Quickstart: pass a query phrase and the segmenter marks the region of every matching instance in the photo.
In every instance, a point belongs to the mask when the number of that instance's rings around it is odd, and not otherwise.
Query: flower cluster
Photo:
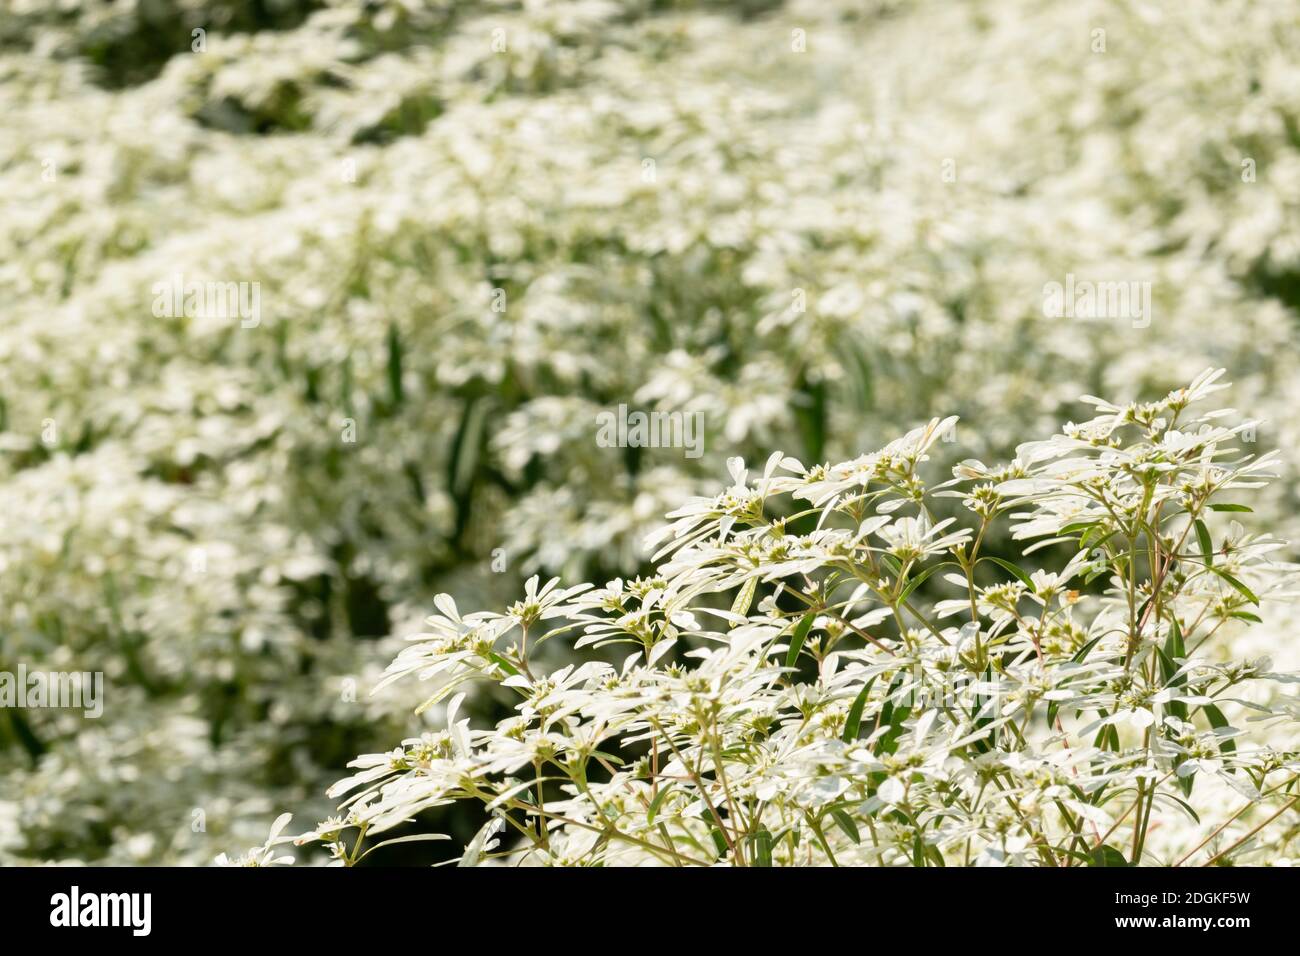
[[[1278,539],[1247,533],[1226,515],[1250,509],[1236,500],[1269,478],[1274,457],[1241,454],[1230,413],[1192,408],[1222,387],[1208,371],[1157,402],[1117,406],[1094,398],[1098,416],[1020,448],[1011,466],[960,463],[953,480],[929,487],[922,467],[946,423],[937,419],[876,452],[841,464],[811,467],[777,452],[756,477],[735,459],[727,491],[685,503],[662,533],[656,576],[597,587],[528,583],[525,597],[503,613],[462,614],[449,596],[389,668],[388,681],[414,676],[435,686],[425,708],[450,696],[444,728],[352,762],[356,772],[330,789],[344,810],[298,842],[323,841],[344,864],[387,844],[366,842],[452,800],[480,802],[490,817],[462,859],[548,865],[1084,865],[1209,863],[1282,859],[1293,852],[1294,827],[1273,824],[1300,799],[1299,707],[1281,691],[1300,675],[1275,673],[1269,660],[1225,659],[1223,634],[1261,620],[1261,607],[1285,596],[1294,567],[1277,562]],[[491,728],[476,728],[460,711],[466,681],[491,681],[514,694],[513,712]],[[577,661],[548,672],[537,667],[538,644],[567,641]],[[1005,522],[1018,546],[1017,563],[985,552],[991,529]],[[963,518],[935,518],[945,496],[960,500]]]

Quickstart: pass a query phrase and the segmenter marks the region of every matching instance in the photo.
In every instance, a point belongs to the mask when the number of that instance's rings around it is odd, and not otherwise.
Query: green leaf
[[[1096,867],[1126,867],[1130,865],[1121,852],[1107,844],[1094,849],[1091,854],[1092,865]]]
[[[855,822],[847,812],[839,808],[834,808],[830,812],[837,825],[855,844],[859,844],[861,839],[859,831]]]
[[[729,848],[726,840],[720,830],[715,827],[710,830],[710,835],[717,851],[720,856],[725,858],[729,852]]]
[[[1117,533],[1114,529],[1107,531],[1100,523],[1083,534],[1079,540],[1079,550],[1096,550]]]
[[[773,839],[771,833],[765,829],[761,829],[754,835],[754,845],[755,851],[754,858],[756,867],[772,867],[772,851]]]
[[[877,677],[873,676],[862,688],[851,706],[842,735],[842,741],[851,742],[858,738],[862,714],[871,688]]]
[[[1161,661],[1163,679],[1170,686],[1183,686],[1186,682],[1186,674],[1175,679],[1173,675],[1178,670],[1178,662],[1185,659],[1187,655],[1180,626],[1176,617],[1169,615],[1170,631],[1163,648],[1157,648]],[[1186,715],[1179,714],[1180,718]]]
[[[1068,535],[1080,532],[1085,532],[1100,525],[1099,520],[1092,520],[1088,521],[1073,522],[1060,529],[1059,535]]]
[[[1231,729],[1229,722],[1218,707],[1212,704],[1205,704],[1202,709],[1212,727],[1217,730],[1226,729]],[[1236,748],[1235,740],[1225,739],[1220,742],[1220,751],[1225,752],[1235,752]]]
[[[1178,671],[1178,666],[1167,650],[1157,647],[1156,651],[1161,671],[1162,681],[1169,687],[1175,687],[1185,683],[1186,675],[1182,675],[1174,680],[1174,674]],[[1178,701],[1169,701],[1166,706],[1169,713],[1180,720],[1186,720],[1188,715],[1186,702]],[[1170,731],[1165,735],[1172,738],[1174,733]]]
[[[1211,536],[1206,526],[1202,520],[1196,519],[1194,523],[1196,532],[1207,567],[1212,566],[1214,550]]]
[[[1165,792],[1162,796],[1171,800],[1182,808],[1196,824],[1200,825],[1201,821],[1199,816],[1193,808],[1185,801]],[[1193,780],[1194,774],[1186,779]]]
[[[899,596],[898,603],[905,602],[915,589],[933,574],[942,568],[950,565],[955,567],[959,566],[954,562],[948,561],[944,561],[929,567],[911,579],[903,591]]]
[[[1177,666],[1169,656],[1165,649],[1157,647],[1156,651],[1159,661],[1161,672],[1162,680],[1168,685],[1171,679],[1177,670]]]
[[[670,784],[660,789],[655,796],[647,809],[647,824],[652,824],[659,809],[667,795],[670,793],[676,784]]]
[[[1093,746],[1099,749],[1108,749],[1118,752],[1120,748],[1120,743],[1116,727],[1112,723],[1102,727],[1095,738]],[[1099,708],[1098,713],[1103,719],[1110,715],[1104,708]]]
[[[1098,578],[1106,574],[1111,570],[1107,564],[1087,573],[1082,580],[1084,586],[1089,585]]]
[[[880,752],[893,754],[896,750],[898,742],[905,730],[904,725],[912,710],[911,705],[901,705],[894,707],[888,702],[882,712],[882,722],[888,724],[891,729],[881,737],[877,748]],[[903,678],[901,674],[889,690],[891,694],[902,685]]]
[[[815,619],[815,612],[810,611],[802,618],[796,626],[792,636],[790,645],[786,658],[786,667],[794,667],[807,636],[810,631]]]
[[[990,556],[985,556],[979,560],[986,561],[990,561],[1010,572],[1029,588],[1032,589],[1033,585],[1029,575],[1012,563],[996,557]]]
[[[1219,504],[1219,503],[1209,505],[1210,509],[1217,512],[1242,512],[1253,513],[1253,509],[1240,504],[1228,503]]]
[[[1170,632],[1165,645],[1165,651],[1171,660],[1178,660],[1187,657],[1181,630],[1178,620],[1171,615],[1170,620]]]
[[[1218,568],[1211,567],[1210,570],[1229,584],[1258,607],[1260,603],[1258,598],[1251,589],[1238,579],[1224,571]]]
[[[1090,640],[1077,651],[1071,660],[1076,663],[1082,663],[1088,654],[1097,644],[1101,639],[1101,635]]]

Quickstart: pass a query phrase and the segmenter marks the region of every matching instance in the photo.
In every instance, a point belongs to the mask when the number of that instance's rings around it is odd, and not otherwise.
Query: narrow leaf
[[[830,811],[833,818],[841,830],[856,844],[860,843],[860,834],[855,822],[849,814],[842,809],[836,808]]]
[[[990,556],[986,556],[980,559],[990,561],[1013,574],[1017,578],[1028,587],[1032,589],[1033,585],[1029,575],[1012,563],[996,557]]]
[[[791,667],[795,666],[797,659],[815,619],[815,612],[810,611],[802,618],[796,626],[792,636],[790,645],[786,658],[786,666]]]
[[[842,741],[851,742],[858,738],[861,720],[865,705],[872,685],[876,678],[872,677],[862,688],[851,706],[842,735]]]
[[[653,824],[656,815],[666,796],[673,790],[674,784],[670,784],[659,790],[651,802],[647,810],[647,824]]]
[[[1237,578],[1218,568],[1211,567],[1210,570],[1225,581],[1240,593],[1257,606],[1261,603],[1253,591]]]
[[[1196,519],[1194,524],[1196,532],[1207,567],[1213,565],[1213,558],[1214,550],[1211,536],[1206,526],[1202,520]]]

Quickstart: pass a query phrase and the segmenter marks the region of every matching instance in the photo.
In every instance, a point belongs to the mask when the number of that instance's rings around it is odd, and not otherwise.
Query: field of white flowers
[[[376,849],[367,862],[500,858],[522,863],[1035,864],[1222,862],[1286,864],[1300,858],[1298,644],[1290,567],[1300,548],[1300,471],[1300,13],[1291,3],[944,0],[479,0],[0,0],[0,672],[103,672],[103,716],[52,707],[0,708],[0,863],[204,864],[260,843],[283,810],[298,820],[245,859],[356,860],[386,837],[452,836]],[[679,438],[645,447],[600,423],[638,413],[674,415]],[[329,818],[296,848],[277,842]]]

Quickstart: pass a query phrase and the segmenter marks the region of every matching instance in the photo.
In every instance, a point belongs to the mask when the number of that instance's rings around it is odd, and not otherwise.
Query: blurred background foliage
[[[0,861],[197,863],[259,840],[280,808],[325,816],[324,787],[356,752],[379,749],[439,716],[411,717],[420,687],[367,696],[379,672],[444,590],[466,608],[498,605],[532,572],[599,581],[645,570],[642,536],[686,495],[716,488],[731,454],[759,461],[776,448],[810,461],[852,457],[939,413],[964,419],[937,457],[997,459],[1075,415],[1080,392],[1132,398],[1162,393],[1209,365],[1228,367],[1239,407],[1262,419],[1260,446],[1295,449],[1300,295],[1300,17],[1293,5],[1193,0],[1175,5],[1025,0],[655,2],[651,0],[0,0],[0,669],[104,670],[104,718],[59,711],[0,711]],[[1152,324],[1045,319],[1042,288],[1071,274],[1096,281],[1151,281]],[[705,414],[705,450],[597,448],[595,414],[618,405]],[[188,280],[260,282],[262,321],[153,316],[151,287],[179,272]],[[1258,520],[1293,534],[1296,479],[1288,473]]]

